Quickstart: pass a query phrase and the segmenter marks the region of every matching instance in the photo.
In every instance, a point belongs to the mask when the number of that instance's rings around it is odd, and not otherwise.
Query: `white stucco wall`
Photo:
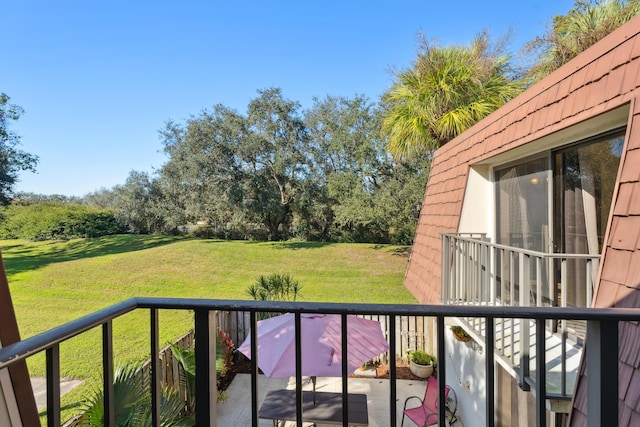
[[[485,233],[491,238],[494,226],[493,222],[494,214],[493,192],[491,178],[491,171],[489,165],[478,165],[471,167],[469,171],[458,231],[460,233]]]
[[[486,418],[486,392],[485,369],[485,358],[482,349],[473,341],[466,343],[458,342],[449,331],[448,325],[445,329],[445,352],[447,357],[446,364],[446,383],[455,391],[458,403],[457,415],[461,422],[454,427],[484,425]]]

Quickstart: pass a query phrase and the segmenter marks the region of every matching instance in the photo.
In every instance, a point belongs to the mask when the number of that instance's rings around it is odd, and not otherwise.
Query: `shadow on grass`
[[[306,249],[316,249],[325,247],[335,244],[331,242],[317,242],[313,241],[307,242],[299,241],[301,242],[274,242],[274,248],[281,249],[289,249],[293,250]]]
[[[380,244],[373,246],[374,251],[375,250],[381,250],[385,249],[390,251],[394,256],[407,257],[410,255],[411,250],[411,246],[403,246],[391,248],[390,249],[388,245],[381,245]]]
[[[262,244],[271,245],[275,249],[291,250],[306,249],[317,249],[336,244],[334,242],[302,241],[274,241],[252,240],[233,240],[236,242],[241,242],[248,245]],[[227,242],[224,240],[213,239],[205,241],[213,243]]]
[[[274,241],[252,240],[235,240],[238,242],[242,242],[249,245],[262,244],[270,245],[275,249],[289,250],[312,249],[317,249],[339,244],[335,242],[309,241]],[[411,251],[411,246],[401,246],[393,247],[393,245],[385,244],[374,244],[371,249],[378,250],[384,250],[389,251],[393,256],[408,257]],[[225,242],[225,240],[215,239],[203,240],[214,244],[215,243]],[[358,243],[367,244],[367,242],[351,242],[354,243]]]
[[[76,402],[70,404],[64,405],[63,404],[60,408],[61,412],[67,410],[77,410],[82,406],[80,402]],[[46,408],[41,411],[40,411],[38,415],[39,415],[42,425],[46,425],[46,420],[47,412]],[[63,423],[65,422],[64,420]]]
[[[185,239],[181,237],[152,235],[116,235],[96,238],[79,239],[68,242],[50,241],[35,245],[4,245],[0,244],[7,274],[12,274],[35,269],[55,263],[115,254],[138,251],[173,243]]]
[[[411,246],[405,246],[403,247],[395,248],[392,252],[394,256],[399,256],[408,258],[411,252]]]

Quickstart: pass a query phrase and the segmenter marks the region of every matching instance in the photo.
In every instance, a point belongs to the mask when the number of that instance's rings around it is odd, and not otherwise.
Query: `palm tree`
[[[176,344],[169,344],[173,358],[178,362],[179,370],[180,390],[174,390],[179,394],[185,396],[186,413],[191,414],[195,413],[196,385],[196,369],[195,350],[182,348]],[[232,363],[233,355],[233,344],[228,334],[219,330],[216,339],[216,368],[217,384],[218,388],[217,393],[217,402],[224,402],[228,396],[225,391],[220,389],[220,379],[225,376],[229,367]]]
[[[396,81],[383,96],[385,111],[382,126],[383,135],[388,138],[388,150],[396,157],[405,157],[434,150],[494,111],[519,93],[523,87],[515,79],[509,65],[509,56],[502,52],[507,38],[492,46],[486,31],[479,34],[469,46],[432,46],[424,40],[413,67],[396,74]]]
[[[296,301],[303,287],[290,275],[286,273],[283,274],[275,273],[268,276],[260,275],[255,283],[247,288],[246,293],[255,300],[260,301]],[[260,312],[257,317],[261,320],[281,314],[274,312]]]
[[[535,65],[528,71],[526,78],[529,83],[533,83],[541,79],[555,70],[632,18],[640,12],[640,0],[621,0],[593,1],[577,0],[574,7],[565,15],[558,15],[554,17],[551,27],[543,37],[538,37],[524,47],[525,52],[540,52]]]
[[[116,370],[114,377],[114,401],[115,425],[119,427],[144,427],[152,425],[150,382],[148,376],[143,375],[138,368],[133,365],[126,365]],[[161,427],[185,427],[193,425],[193,421],[184,416],[185,402],[177,393],[171,390],[163,389],[161,396]],[[97,388],[84,404],[83,413],[78,424],[83,427],[104,426],[104,397],[102,390]]]

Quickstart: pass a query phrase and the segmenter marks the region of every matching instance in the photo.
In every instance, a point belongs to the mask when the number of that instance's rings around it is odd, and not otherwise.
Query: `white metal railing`
[[[469,234],[442,234],[442,259],[441,296],[443,304],[452,305],[541,307],[565,307],[590,308],[592,304],[594,285],[601,255],[545,253],[492,243],[481,233]],[[495,350],[498,361],[516,378],[524,389],[535,382],[535,372],[531,372],[532,360],[535,356],[535,342],[531,339],[533,323],[526,319],[495,319]],[[577,373],[573,362],[581,350],[585,332],[585,322],[563,319],[557,322],[547,322],[546,327],[547,334],[546,341],[555,342],[552,346],[558,349],[558,367],[557,378],[547,375],[549,392],[566,398]],[[484,341],[487,326],[482,318],[459,318],[459,323],[466,327],[476,340]]]

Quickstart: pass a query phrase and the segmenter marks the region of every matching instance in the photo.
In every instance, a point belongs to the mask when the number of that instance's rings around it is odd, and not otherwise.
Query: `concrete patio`
[[[225,402],[218,405],[218,426],[223,427],[251,425],[250,391],[251,378],[249,374],[237,374],[227,391],[229,397]],[[389,379],[363,378],[349,378],[348,389],[350,393],[359,393],[366,394],[368,408],[369,426],[376,427],[384,427],[389,425]],[[399,427],[405,398],[414,395],[423,397],[427,381],[397,380],[397,423]],[[295,378],[267,378],[261,375],[258,382],[259,386],[259,404],[261,404],[264,397],[268,391],[278,389],[295,389]],[[316,391],[333,392],[342,392],[341,378],[318,377]],[[303,377],[303,390],[311,390],[312,387],[308,377]],[[260,420],[259,426],[269,427],[273,425],[271,420]],[[286,426],[295,426],[295,423],[288,422]],[[318,427],[322,427],[326,424],[317,424]],[[462,426],[458,422],[455,426]],[[305,426],[311,425],[305,422]],[[408,422],[407,427],[412,423]]]

